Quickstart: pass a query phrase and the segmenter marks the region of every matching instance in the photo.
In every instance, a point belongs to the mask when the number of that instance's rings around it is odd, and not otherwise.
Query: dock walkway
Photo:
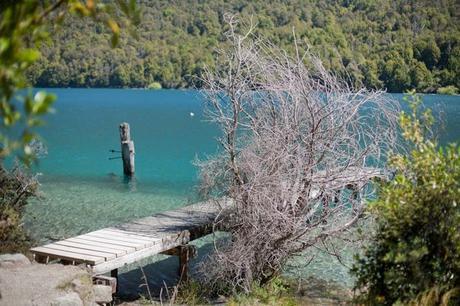
[[[91,269],[93,275],[99,275],[110,271],[113,277],[117,275],[117,269],[126,265],[159,253],[164,253],[172,255],[178,255],[180,260],[180,275],[186,274],[186,265],[189,256],[190,248],[187,243],[212,232],[212,227],[216,218],[221,214],[226,214],[231,206],[231,199],[222,199],[218,201],[207,201],[187,206],[176,210],[158,213],[154,215],[116,226],[105,228],[82,235],[30,249],[37,261],[46,263],[52,260],[58,260],[65,263],[76,264],[84,264]],[[318,186],[326,186],[339,191],[343,189],[359,190],[359,184],[377,178],[385,178],[381,170],[374,168],[354,168],[350,167],[344,171],[335,171],[334,180],[331,180],[331,172],[320,171],[314,176],[313,181],[318,183]],[[312,189],[310,197],[315,198],[319,190]]]
[[[96,275],[115,270],[123,266],[147,257],[167,251],[187,244],[188,242],[210,233],[212,229],[213,222],[218,215],[230,205],[230,200],[222,200],[218,202],[214,201],[202,202],[171,211],[164,212],[123,224],[106,228],[78,236],[37,247],[30,249],[37,261],[46,263],[52,260],[59,260],[73,264],[85,264]]]

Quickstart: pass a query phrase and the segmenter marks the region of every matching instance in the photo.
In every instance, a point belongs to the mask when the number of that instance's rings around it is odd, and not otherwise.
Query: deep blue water
[[[204,120],[202,95],[197,91],[169,90],[154,91],[123,89],[46,89],[59,97],[55,105],[56,113],[47,117],[47,125],[39,130],[48,151],[47,156],[40,160],[37,169],[41,174],[43,198],[30,204],[26,216],[26,225],[32,236],[43,242],[53,239],[59,239],[181,206],[196,200],[194,188],[197,181],[197,172],[192,162],[195,158],[214,153],[218,148],[216,140],[218,133],[217,128]],[[438,136],[443,144],[460,140],[460,96],[424,95],[424,105],[436,109],[435,114],[441,114],[445,126]],[[125,121],[130,124],[132,137],[136,147],[136,173],[134,181],[128,183],[123,179],[121,159],[108,160],[120,154],[109,153],[110,149],[120,149],[118,125]],[[346,278],[346,270],[334,270],[334,274],[340,279]],[[392,95],[401,102],[403,95]]]

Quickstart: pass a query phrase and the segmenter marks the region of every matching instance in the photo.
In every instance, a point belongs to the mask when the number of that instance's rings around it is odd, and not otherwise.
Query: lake
[[[48,155],[38,161],[37,171],[41,173],[40,180],[42,186],[43,198],[28,205],[25,221],[26,227],[34,238],[43,243],[52,239],[60,239],[152,214],[156,212],[173,209],[196,201],[195,188],[197,181],[197,171],[191,162],[196,158],[202,158],[217,151],[218,145],[215,139],[218,135],[217,128],[204,120],[202,95],[194,90],[161,90],[155,91],[124,89],[45,89],[59,96],[55,106],[56,114],[47,117],[48,125],[39,130],[48,151]],[[438,136],[443,144],[460,139],[460,96],[424,95],[424,104],[440,113],[444,121],[444,128]],[[122,122],[128,122],[131,127],[131,135],[136,147],[136,174],[134,180],[128,182],[123,178],[121,159],[108,159],[120,155],[117,153],[109,153],[111,149],[120,150],[118,126]],[[175,274],[163,266],[155,268],[156,276]],[[127,291],[136,291],[136,284],[123,279]],[[336,271],[337,282],[347,277],[346,270]],[[398,100],[402,101],[402,95],[393,95]],[[133,279],[140,275],[133,275],[125,279]]]
[[[68,236],[161,211],[176,208],[194,200],[193,191],[196,180],[196,170],[192,163],[195,158],[216,151],[217,145],[214,140],[218,131],[204,120],[201,103],[200,94],[194,91],[157,91],[102,89],[51,89],[59,98],[55,106],[56,114],[47,118],[48,125],[39,131],[48,150],[47,156],[39,161],[37,171],[42,173],[40,179],[45,197],[41,202],[35,203],[28,216],[28,224],[36,238],[42,239]],[[109,160],[110,157],[119,157],[120,153],[109,153],[111,149],[120,150],[120,144],[118,126],[123,121],[130,122],[131,134],[136,146],[136,173],[134,181],[127,183],[122,174],[122,163],[120,159]]]

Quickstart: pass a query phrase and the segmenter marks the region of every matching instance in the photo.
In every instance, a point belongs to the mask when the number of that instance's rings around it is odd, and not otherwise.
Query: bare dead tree
[[[290,257],[311,247],[321,248],[328,245],[328,241],[350,229],[363,214],[363,201],[373,193],[369,181],[384,174],[372,167],[380,167],[394,146],[398,105],[382,92],[350,87],[346,82],[324,68],[320,60],[309,52],[301,53],[295,43],[296,54],[292,56],[254,35],[252,26],[242,34],[238,34],[239,26],[234,16],[227,16],[230,48],[219,52],[219,65],[217,69],[208,71],[203,81],[208,104],[208,118],[221,128],[222,153],[198,164],[201,168],[201,186],[204,193],[217,199],[222,196],[230,196],[234,201],[233,212],[222,225],[231,235],[231,240],[219,246],[206,264],[204,273],[211,285],[222,284],[236,290],[250,290],[253,281],[264,283],[277,274]]]

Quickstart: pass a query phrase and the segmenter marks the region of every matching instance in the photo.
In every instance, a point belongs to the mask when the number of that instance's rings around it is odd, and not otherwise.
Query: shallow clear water
[[[199,93],[195,91],[157,91],[102,89],[52,89],[58,96],[55,115],[49,116],[47,126],[39,131],[48,150],[48,155],[39,161],[37,169],[42,175],[40,179],[44,198],[31,204],[27,213],[26,224],[35,238],[43,240],[49,238],[59,238],[77,234],[105,226],[181,206],[193,200],[193,190],[196,180],[196,171],[192,163],[195,157],[216,151],[217,145],[214,139],[217,134],[217,130],[203,120],[202,107]],[[123,121],[130,122],[131,134],[136,146],[136,171],[135,180],[127,183],[122,174],[122,164],[120,159],[109,160],[109,157],[118,157],[120,153],[109,153],[110,149],[120,150],[118,125]]]
[[[204,120],[202,98],[198,91],[166,90],[152,91],[124,89],[47,89],[57,94],[56,114],[48,117],[48,125],[39,131],[48,149],[48,155],[39,161],[37,169],[41,174],[43,198],[30,204],[26,213],[25,223],[32,236],[42,242],[52,239],[59,239],[130,220],[157,212],[182,206],[196,199],[194,188],[197,181],[196,169],[192,164],[193,159],[214,153],[218,148],[215,138],[219,134],[216,128]],[[460,137],[460,97],[432,95],[425,95],[424,104],[441,111],[446,128],[439,136],[442,143],[458,141]],[[121,159],[108,160],[120,154],[110,153],[110,149],[119,150],[119,138],[118,125],[125,121],[130,124],[132,137],[136,147],[136,180],[128,182],[123,178]],[[332,267],[326,259],[311,267],[312,273],[339,281],[350,280],[345,268],[336,265]],[[128,280],[138,278],[138,272],[131,272],[121,280],[129,290],[137,287]],[[163,269],[174,276],[174,269],[157,268],[158,274]],[[403,95],[393,95],[400,101]],[[173,258],[166,261],[172,264]]]

